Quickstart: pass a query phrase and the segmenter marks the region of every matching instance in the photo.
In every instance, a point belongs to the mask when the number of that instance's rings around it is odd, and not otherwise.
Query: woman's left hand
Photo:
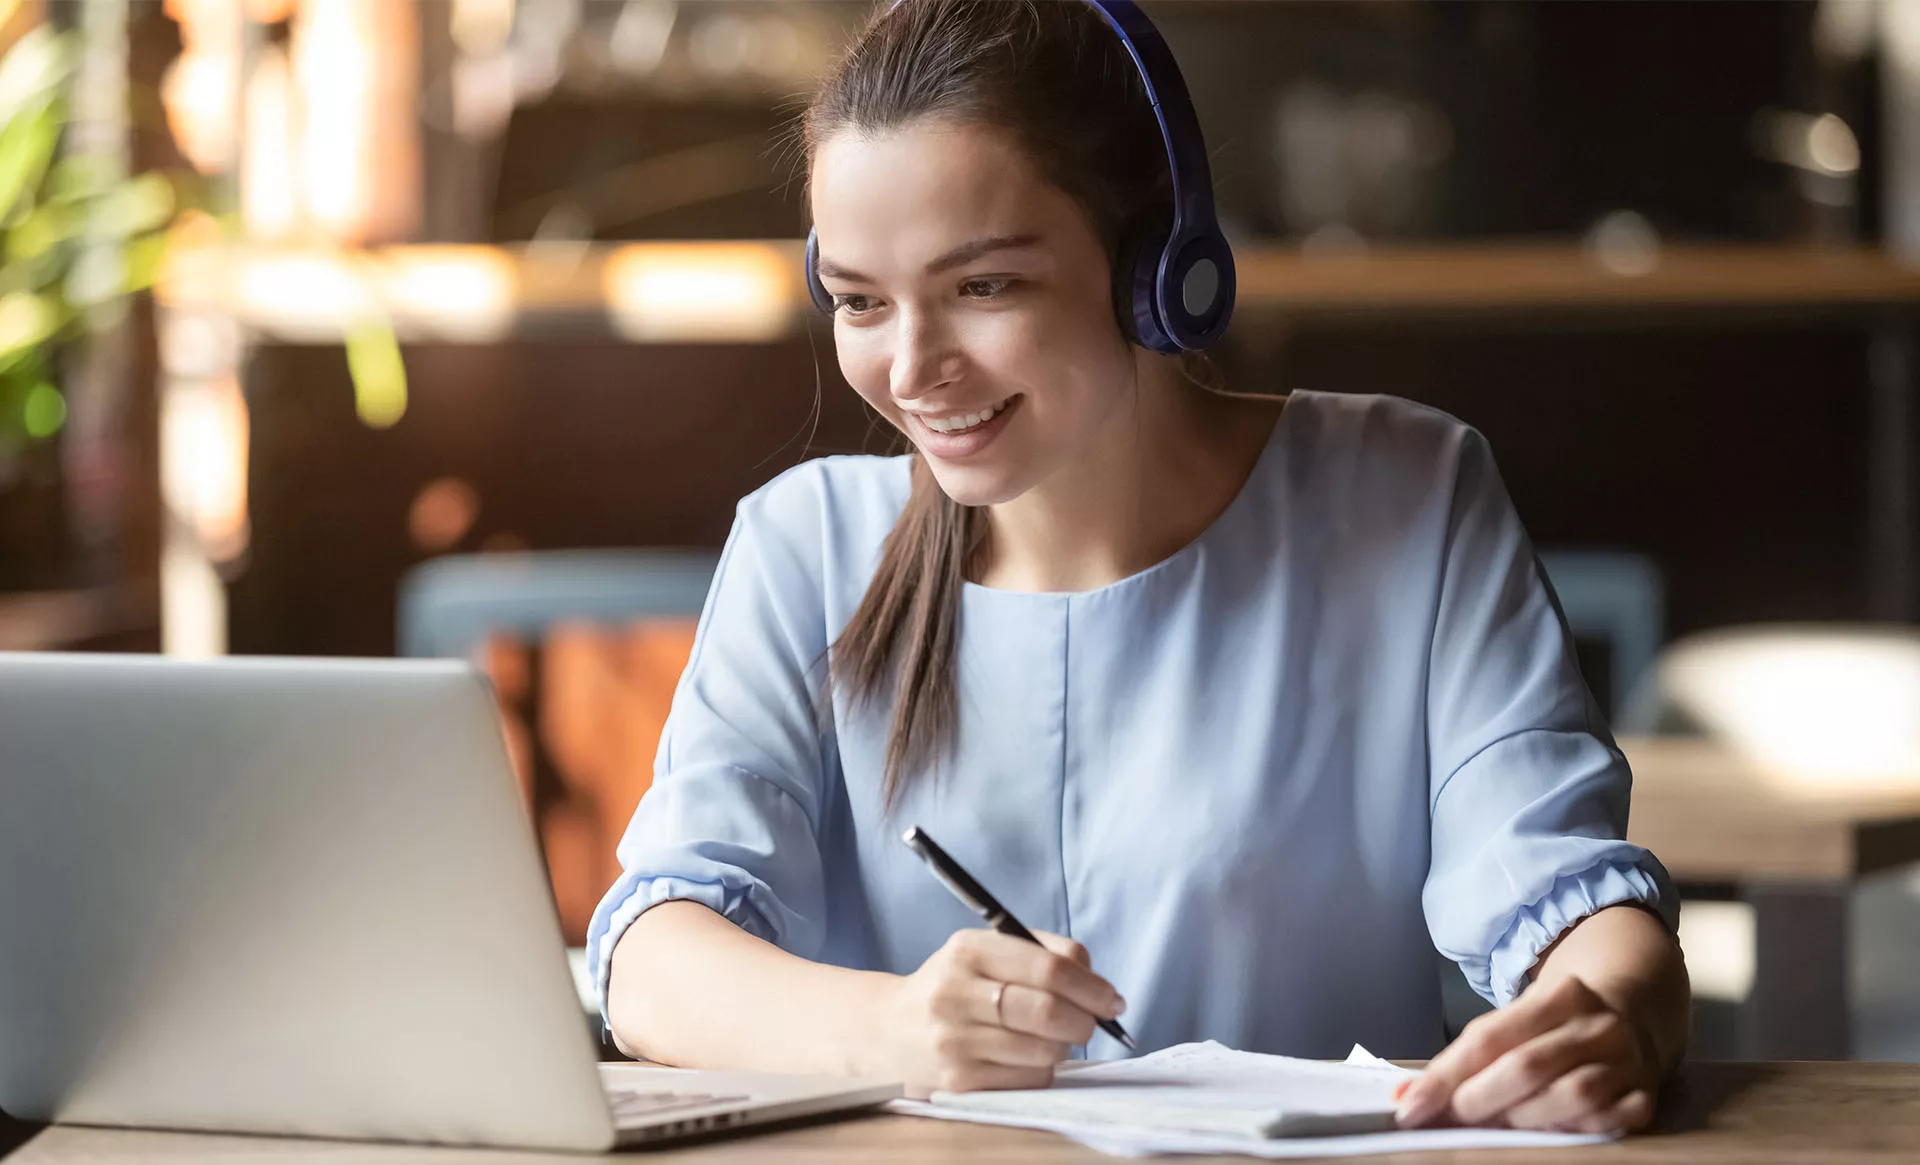
[[[1623,1135],[1649,1123],[1662,1073],[1649,1035],[1574,975],[1530,988],[1510,1005],[1476,1018],[1399,1095],[1401,1127],[1454,1124]]]

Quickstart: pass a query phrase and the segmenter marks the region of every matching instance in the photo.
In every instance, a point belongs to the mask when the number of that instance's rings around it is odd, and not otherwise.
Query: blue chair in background
[[[638,549],[630,550],[590,550],[449,556],[430,560],[405,575],[400,586],[397,637],[402,656],[470,658],[492,633],[514,633],[533,640],[562,622],[621,623],[656,618],[692,618],[700,613],[718,561],[718,552],[708,550]]]
[[[652,620],[688,624],[700,615],[719,557],[711,550],[637,549],[610,551],[566,551],[448,556],[428,561],[403,576],[399,590],[397,638],[402,656],[458,658],[485,665],[489,640],[497,636],[524,644],[533,668],[519,702],[503,694],[503,714],[523,728],[526,793],[537,838],[550,871],[563,922],[576,931],[584,924],[578,916],[603,892],[612,875],[593,866],[610,862],[609,850],[625,820],[607,809],[606,790],[578,787],[564,779],[542,734],[544,685],[539,678],[548,637],[561,627],[604,627],[614,638]],[[583,1004],[599,1033],[594,986],[580,948],[568,952]],[[616,775],[630,802],[650,775],[643,761]],[[629,727],[662,710],[640,707],[625,721]],[[574,828],[554,835],[554,822],[570,823]]]
[[[1657,562],[1645,554],[1619,550],[1561,547],[1538,550],[1539,561],[1556,594],[1576,640],[1604,643],[1609,658],[1605,684],[1589,681],[1610,718],[1619,721],[1627,708],[1629,694],[1652,670],[1665,636],[1665,582]],[[1616,724],[1623,731],[1634,731],[1626,724]]]

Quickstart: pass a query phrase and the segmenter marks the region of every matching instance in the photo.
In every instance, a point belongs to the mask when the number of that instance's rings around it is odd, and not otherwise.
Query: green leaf
[[[38,206],[28,214],[8,233],[7,246],[9,261],[24,261],[36,259],[55,247],[78,236],[78,221],[70,210],[57,204]]]
[[[26,395],[22,411],[25,432],[30,438],[44,440],[58,432],[67,419],[67,403],[59,390],[42,381],[30,388]]]
[[[407,383],[404,365],[396,334],[386,320],[371,320],[350,327],[345,338],[346,356],[354,388],[356,411],[364,424],[377,429],[389,428],[400,420],[407,407]]]
[[[29,30],[0,59],[0,122],[10,121],[23,110],[39,103],[63,89],[73,69],[74,58],[67,38],[57,32],[49,24],[42,23]]]
[[[48,100],[7,121],[0,129],[0,219],[12,219],[22,205],[30,207],[33,195],[46,173],[58,144],[64,116],[64,105],[57,100]]]
[[[112,159],[91,155],[68,153],[52,164],[42,196],[48,201],[68,203],[83,203],[110,193],[117,171]]]
[[[45,298],[30,292],[21,291],[0,296],[0,355],[10,354],[33,347],[53,335],[61,323],[58,312]]]
[[[156,281],[167,251],[168,239],[164,233],[154,233],[131,240],[126,246],[123,290],[129,293],[145,290],[153,286]]]
[[[165,176],[155,173],[144,173],[108,189],[91,212],[89,225],[100,234],[122,239],[154,229],[167,222],[175,208],[174,188]]]
[[[118,296],[127,278],[127,266],[121,248],[109,241],[82,245],[68,271],[63,287],[67,300],[78,306],[92,306],[104,303]]]

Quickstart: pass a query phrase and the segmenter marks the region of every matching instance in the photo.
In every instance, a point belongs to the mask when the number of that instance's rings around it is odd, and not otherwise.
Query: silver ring
[[[1004,1014],[1002,1008],[1003,995],[1007,985],[1005,982],[997,982],[992,995],[993,1006],[996,1014],[996,1022],[1001,1026],[1005,1026]]]

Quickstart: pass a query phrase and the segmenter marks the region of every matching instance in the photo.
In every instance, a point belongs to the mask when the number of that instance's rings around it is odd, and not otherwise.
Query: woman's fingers
[[[1095,1029],[1095,1017],[1077,1005],[1057,996],[1017,984],[1009,984],[1002,991],[999,1014],[995,1016],[990,997],[981,1019],[988,1024],[999,1023],[1008,1029],[1068,1045],[1087,1044]]]
[[[1088,1042],[1095,1027],[1095,1015],[1115,1015],[1121,1003],[1111,985],[1088,969],[1085,950],[1071,940],[1052,935],[1037,936],[1045,946],[989,931],[962,931],[955,935],[914,974],[924,988],[909,995],[916,1003],[909,1018],[919,1032],[905,1075],[912,1095],[923,1096],[929,1092],[1044,1087],[1051,1083],[1054,1065],[1067,1058],[1071,1045]]]
[[[1502,1054],[1493,1063],[1455,1088],[1450,1107],[1456,1120],[1466,1125],[1485,1124],[1546,1090],[1581,1065],[1619,1062],[1633,1055],[1632,1037],[1622,1021],[1610,1011],[1573,1019]]]
[[[1084,967],[1091,967],[1090,954],[1084,946],[1071,938],[1043,931],[1033,931],[1034,935],[1046,949],[1070,959]]]
[[[1069,1047],[1066,1043],[1003,1028],[982,1025],[968,1030],[964,1038],[968,1057],[979,1061],[1006,1066],[1051,1068],[1069,1057]]]
[[[1455,1090],[1506,1053],[1576,1017],[1605,1009],[1603,1001],[1577,979],[1565,978],[1545,987],[1534,988],[1506,1007],[1471,1020],[1458,1039],[1437,1055],[1401,1097],[1398,1119],[1402,1127],[1419,1127],[1449,1111]]]
[[[1074,959],[1020,939],[990,931],[962,932],[977,936],[965,942],[962,954],[974,971],[987,979],[1021,986],[1058,996],[1089,1014],[1102,1017],[1116,1016],[1122,1004],[1118,994],[1111,984]]]
[[[1010,1065],[978,1060],[953,1063],[940,1072],[928,1088],[919,1089],[917,1098],[924,1099],[929,1091],[963,1092],[1008,1089],[1035,1089],[1049,1087],[1053,1078],[1052,1066]]]
[[[1630,1074],[1623,1064],[1616,1062],[1589,1062],[1581,1065],[1562,1075],[1533,1097],[1519,1103],[1506,1112],[1506,1123],[1517,1128],[1602,1132],[1617,1131],[1607,1125],[1617,1108],[1634,1089]]]
[[[1607,1113],[1595,1115],[1579,1123],[1579,1131],[1593,1132],[1619,1136],[1645,1128],[1651,1121],[1655,1108],[1654,1096],[1649,1089],[1634,1089],[1619,1100]]]

